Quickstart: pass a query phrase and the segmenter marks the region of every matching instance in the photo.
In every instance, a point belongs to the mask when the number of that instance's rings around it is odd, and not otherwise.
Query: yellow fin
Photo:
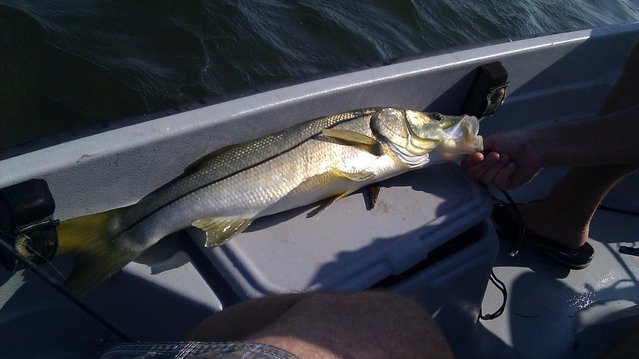
[[[361,182],[369,179],[373,177],[375,173],[369,172],[351,173],[342,171],[336,168],[331,168],[330,172],[335,176],[352,181],[357,182]]]
[[[200,219],[193,222],[192,225],[202,230],[206,233],[206,240],[205,247],[211,247],[220,246],[235,235],[239,234],[249,226],[254,219],[245,219],[223,218],[212,218]]]
[[[371,178],[375,175],[371,172],[351,173],[345,172],[335,168],[331,168],[329,172],[325,173],[324,176],[328,176],[328,178],[334,178],[351,181],[357,182],[361,182]],[[339,200],[349,195],[357,190],[357,188],[353,188],[345,191],[333,197],[329,200],[323,203],[315,210],[309,216],[313,216],[323,211]]]
[[[74,256],[75,266],[68,278],[69,287],[77,293],[81,293],[117,272],[142,252],[125,251],[119,248],[112,242],[107,229],[107,224],[110,218],[114,215],[116,211],[108,211],[101,213],[74,218],[63,222],[57,227],[58,237],[58,249],[56,254],[70,254]]]
[[[336,139],[347,144],[368,152],[377,156],[381,155],[380,143],[374,138],[353,131],[341,129],[330,128],[328,129],[324,129],[322,133],[324,136]]]
[[[234,145],[230,145],[223,147],[205,155],[194,161],[187,166],[184,171],[185,174],[191,174],[195,172],[201,168],[204,164],[208,162],[212,159],[216,157],[229,150]]]
[[[328,200],[320,205],[316,210],[312,211],[313,216],[318,214],[322,212],[329,207],[335,203],[339,200],[353,193],[356,190],[348,190]]]

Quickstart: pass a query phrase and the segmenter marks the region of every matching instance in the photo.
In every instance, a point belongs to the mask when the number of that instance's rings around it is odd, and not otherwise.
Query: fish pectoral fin
[[[365,181],[373,177],[374,173],[365,171],[358,173],[351,173],[342,171],[336,168],[331,168],[327,175],[334,179],[336,178],[338,179],[356,182],[360,182]],[[358,188],[348,189],[343,192],[338,194],[322,204],[315,210],[309,216],[313,216],[323,211],[330,206],[335,203],[339,200],[351,194],[361,187],[356,187]]]
[[[192,225],[204,231],[206,235],[205,247],[214,247],[222,245],[229,239],[243,231],[252,223],[253,219],[247,219],[225,218],[216,217],[214,218],[199,219],[193,222]]]
[[[336,168],[331,168],[331,174],[339,178],[345,179],[350,181],[359,182],[365,181],[373,177],[375,173],[365,171],[357,173],[351,173],[342,171]]]
[[[381,155],[380,143],[375,138],[349,130],[329,128],[322,131],[322,135],[327,137],[332,138],[349,145],[365,151],[377,156]]]

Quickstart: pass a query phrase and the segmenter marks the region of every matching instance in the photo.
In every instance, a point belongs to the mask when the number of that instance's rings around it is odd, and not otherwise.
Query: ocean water
[[[204,99],[219,99],[242,92],[319,75],[358,69],[390,59],[417,55],[434,50],[498,39],[527,36],[639,21],[639,2],[635,0],[484,0],[478,1],[442,0],[384,0],[362,1],[320,0],[207,1],[201,0],[165,1],[134,1],[112,0],[91,1],[65,0],[52,1],[40,0],[25,1],[5,0],[0,5],[0,147],[4,148],[26,143],[40,137],[63,132],[68,133],[87,126],[107,126],[110,122],[160,111]]]

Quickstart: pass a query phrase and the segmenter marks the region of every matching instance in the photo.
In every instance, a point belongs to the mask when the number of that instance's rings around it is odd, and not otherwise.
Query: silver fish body
[[[184,175],[150,194],[135,205],[64,221],[58,226],[59,254],[71,253],[76,255],[76,267],[69,278],[72,288],[79,292],[114,273],[135,257],[170,233],[192,226],[202,229],[207,235],[206,246],[217,246],[244,230],[254,219],[331,198],[331,203],[369,184],[430,164],[450,159],[458,155],[481,150],[482,142],[476,118],[467,116],[447,116],[393,108],[373,108],[353,111],[308,121],[274,134],[241,144],[226,147],[203,157],[188,168]]]
[[[313,203],[323,199],[347,194],[367,185],[425,165],[429,162],[428,152],[410,156],[411,162],[405,160],[380,133],[372,128],[371,119],[375,116],[379,122],[389,121],[378,117],[385,109],[366,109],[313,120],[276,134],[230,148],[206,162],[198,170],[160,191],[151,199],[124,210],[115,221],[122,224],[112,226],[118,232],[114,237],[114,242],[121,248],[134,251],[142,251],[169,234],[208,219],[222,225],[227,224],[230,230],[236,229],[228,222],[250,223],[253,219]],[[377,153],[365,150],[350,143],[324,135],[323,131],[329,128],[360,134],[379,142],[379,149]],[[230,233],[219,238],[210,238],[209,245],[218,245],[236,233]],[[405,126],[404,121],[395,121],[400,126]]]

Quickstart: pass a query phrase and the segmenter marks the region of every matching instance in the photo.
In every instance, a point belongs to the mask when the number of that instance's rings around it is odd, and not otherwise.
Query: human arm
[[[471,155],[463,161],[462,165],[470,177],[506,190],[518,187],[528,182],[544,167],[575,166],[621,163],[639,163],[639,106],[635,105],[624,110],[601,116],[565,124],[530,130],[506,132],[487,137],[484,142],[485,154],[477,153]]]

